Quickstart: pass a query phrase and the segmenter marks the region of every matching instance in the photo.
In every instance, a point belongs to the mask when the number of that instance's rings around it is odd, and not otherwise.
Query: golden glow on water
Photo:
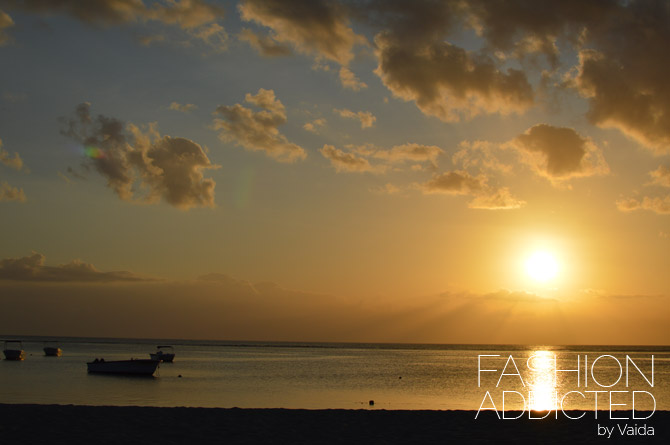
[[[529,382],[530,395],[529,400],[529,409],[538,411],[555,410],[557,406],[557,396],[556,398],[557,385],[555,377],[555,372],[556,358],[553,352],[541,350],[537,350],[532,353],[528,360],[528,367],[530,371]]]

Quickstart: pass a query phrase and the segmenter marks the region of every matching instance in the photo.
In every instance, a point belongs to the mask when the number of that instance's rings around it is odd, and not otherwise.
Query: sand
[[[498,420],[493,412],[482,413],[476,421],[474,411],[390,411],[373,409],[359,410],[326,410],[175,408],[50,405],[0,405],[0,443],[89,444],[205,444],[216,443],[239,444],[274,443],[299,444],[337,443],[396,444],[421,443],[542,443],[547,444],[570,443],[670,443],[670,411],[656,413],[649,419],[640,421],[608,420],[608,412],[599,412],[599,420],[595,420],[592,412],[579,421],[572,421],[562,417],[537,420]],[[616,426],[627,424],[654,426],[655,436],[621,436]],[[598,435],[598,425],[616,428],[610,440]]]

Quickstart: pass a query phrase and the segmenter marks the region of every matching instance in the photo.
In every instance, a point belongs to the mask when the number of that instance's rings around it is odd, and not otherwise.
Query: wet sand
[[[556,419],[552,416],[543,420],[529,420],[527,414],[519,420],[499,420],[493,412],[483,412],[476,421],[474,411],[435,411],[335,410],[244,409],[127,407],[54,405],[0,405],[0,443],[47,444],[179,444],[183,443],[198,444],[225,443],[230,444],[282,443],[288,444],[351,443],[384,444],[433,443],[540,443],[549,444],[570,443],[670,443],[670,411],[657,412],[648,420],[609,420],[609,412],[599,412],[597,421],[591,411],[582,420],[569,420],[561,415]],[[621,436],[616,425],[635,424],[654,428],[655,436]],[[611,439],[598,435],[598,425],[616,428]]]

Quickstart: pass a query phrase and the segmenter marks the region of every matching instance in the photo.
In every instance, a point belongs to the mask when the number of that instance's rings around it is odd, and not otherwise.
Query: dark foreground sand
[[[599,420],[594,420],[592,411],[581,420],[571,421],[559,415],[559,419],[531,420],[527,418],[516,420],[498,420],[493,412],[482,413],[475,421],[475,412],[463,411],[321,410],[112,407],[57,405],[0,405],[0,444],[59,444],[187,444],[285,443],[289,444],[350,443],[380,443],[391,444],[422,443],[516,443],[524,444],[593,443],[670,443],[670,412],[656,412],[650,419],[641,421],[609,420],[607,411],[599,413]],[[610,440],[597,434],[598,425],[610,427],[627,424],[654,426],[655,436],[621,436],[617,429]]]

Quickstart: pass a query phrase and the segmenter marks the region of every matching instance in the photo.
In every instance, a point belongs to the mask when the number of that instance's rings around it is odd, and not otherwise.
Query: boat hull
[[[46,357],[47,356],[52,356],[59,357],[62,355],[62,351],[60,348],[56,347],[45,347],[43,349]]]
[[[88,373],[110,374],[135,375],[152,376],[159,365],[160,361],[147,359],[130,359],[132,360],[109,361],[99,360],[87,363]]]
[[[6,360],[14,360],[18,361],[20,360],[24,360],[25,356],[25,352],[22,350],[5,349],[3,352],[5,356]]]
[[[5,355],[5,359],[10,360],[22,360],[26,357],[26,353],[21,349],[4,349],[6,350],[2,351]]]

